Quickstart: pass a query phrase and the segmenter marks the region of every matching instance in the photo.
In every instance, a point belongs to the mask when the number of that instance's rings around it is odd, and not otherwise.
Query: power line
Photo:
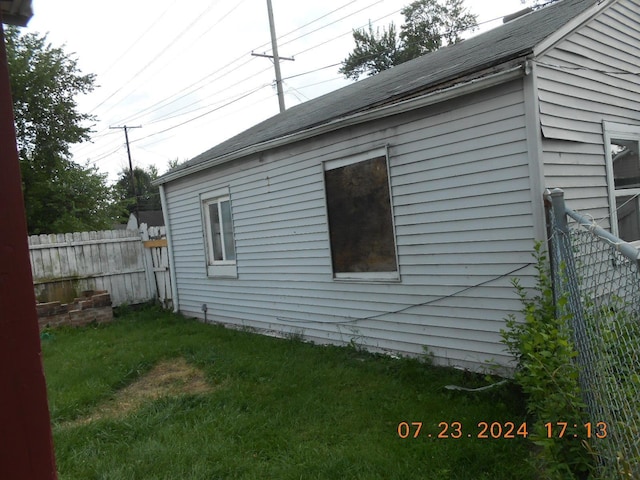
[[[229,75],[250,62],[253,58],[245,62],[231,70],[192,90],[176,98],[172,99],[172,97],[188,90],[209,78],[223,71],[228,67],[245,58],[248,52],[227,63],[224,67],[218,69],[186,87],[174,94],[144,109],[133,116],[130,116],[120,120],[120,122],[131,121],[141,117],[143,113],[156,111],[169,105],[199,90],[212,83]],[[338,11],[358,1],[354,0],[321,16],[304,25],[276,38],[281,39]],[[340,19],[340,21],[364,10],[363,8],[357,11]],[[314,32],[331,25],[337,22],[333,22],[316,29]],[[267,45],[268,43],[256,47],[251,51],[257,50]],[[369,5],[365,9],[382,1],[381,0]]]
[[[324,80],[310,84],[304,85],[299,87],[299,89],[304,89],[323,84],[337,81],[339,80],[343,81],[346,79],[342,76],[338,76],[330,79]]]
[[[244,3],[247,0],[241,0],[230,10],[215,22],[211,25],[207,25],[207,29],[203,32],[197,37],[192,40],[191,43],[177,53],[178,55],[183,52],[188,50],[190,46],[197,42],[201,38],[212,31],[214,31],[214,27],[220,23]],[[137,92],[137,87],[122,98],[120,102],[124,101],[132,95]],[[168,62],[174,59],[176,55],[174,55]],[[122,121],[131,121],[131,118],[126,118],[128,119]],[[165,65],[161,66],[160,70],[166,66],[166,62]],[[115,107],[115,105],[107,110],[108,111]],[[199,83],[199,81],[191,84],[192,85]],[[195,20],[191,25],[195,24],[197,22]],[[209,8],[204,12],[208,12]],[[139,118],[139,114],[138,116],[133,118]],[[167,99],[171,98],[170,95]],[[176,38],[178,38],[182,35],[180,35]],[[193,91],[199,90],[199,88]],[[190,86],[185,88],[190,88]]]
[[[198,36],[192,40],[190,44],[177,53],[179,54],[186,50],[194,43],[207,34],[214,30],[214,27],[220,23],[242,5],[247,0],[241,0],[234,5],[231,9],[215,22],[212,24],[207,25],[207,29]],[[208,8],[174,39],[170,44],[171,45],[177,42],[177,40],[181,37],[196,23],[201,19],[203,15],[209,11],[213,5]],[[124,101],[138,90],[138,86],[122,98],[119,102]],[[164,51],[157,55],[149,64],[153,63],[158,58],[164,53],[170,49],[166,48]],[[133,119],[128,117],[125,119],[120,120],[122,121],[129,121]],[[199,81],[184,88],[186,89],[200,82]],[[115,105],[106,110],[108,112],[117,105]],[[173,96],[165,97],[165,101],[171,98]],[[125,85],[124,85],[117,91],[121,91]],[[150,108],[158,104],[153,104]],[[146,70],[145,66],[142,70]],[[159,68],[164,68],[165,65]],[[171,58],[175,58],[175,54],[174,56]],[[138,118],[139,116],[133,117]]]
[[[117,148],[107,153],[102,154],[97,158],[91,159],[89,160],[89,164],[94,164],[114,154],[119,151],[120,151],[121,147],[121,145],[120,144]]]
[[[177,42],[193,25],[202,20],[207,12],[212,9],[216,2],[213,2],[202,12],[198,14],[194,20],[186,27],[163,48],[148,62],[139,70],[119,87],[118,89],[106,98],[90,111],[91,114],[98,108],[112,98],[118,93],[134,79],[147,69],[152,64],[160,57],[172,48]]]
[[[359,0],[352,0],[352,1],[337,8],[295,29],[290,31],[285,34],[278,37],[278,40],[284,39],[286,37],[314,23],[352,4],[357,2]],[[256,48],[253,50],[257,50],[264,47],[269,45],[268,42]]]
[[[325,28],[326,28],[354,15],[370,8],[378,4],[383,2],[385,0],[377,0],[377,1],[364,7],[363,8],[343,17],[340,18],[330,23],[324,25],[316,29],[299,36],[295,38],[282,43],[281,45],[285,45],[305,37]],[[398,10],[390,14],[386,16],[389,16],[397,13],[401,10]]]
[[[292,93],[298,100],[301,104],[305,101],[309,101],[310,99],[296,88],[283,81],[283,83],[287,86],[289,90],[288,91]],[[298,96],[298,94],[303,97],[304,97],[304,100],[301,100]]]
[[[353,29],[349,31],[339,35],[329,40],[325,41],[294,54],[294,56],[297,56],[319,47],[345,36],[353,33]],[[356,29],[365,28],[370,24],[374,24],[384,19],[396,14],[402,10],[397,10],[393,12],[383,16],[371,22]]]
[[[192,88],[210,77],[222,72],[226,68],[232,65],[244,57],[244,54],[243,57],[239,57],[226,65],[221,69],[219,69],[214,72],[184,88],[175,94],[164,99],[148,107],[134,115],[122,119],[119,123],[130,121],[142,117],[146,113],[151,113],[167,106],[192,94],[208,85],[210,85],[216,81],[222,79],[246,65],[253,59],[251,59],[241,64],[229,71],[215,77],[205,84],[193,89]],[[358,0],[354,0],[321,16],[306,24],[291,31],[279,38],[285,37],[291,34],[332,14],[352,4]],[[180,111],[179,109],[169,113],[169,117],[165,117],[153,121],[156,122],[166,119],[172,118],[176,116],[170,114]],[[363,10],[362,9],[339,19],[342,20]],[[334,24],[337,22],[332,22],[320,28],[324,28]],[[176,95],[186,91],[185,94],[172,99]],[[268,70],[266,69],[258,72],[258,74]],[[193,101],[190,105],[197,103]],[[121,87],[118,91],[119,91],[123,88]],[[192,89],[191,92],[187,90]],[[198,108],[194,111],[200,110]],[[186,108],[185,106],[180,109]],[[327,66],[322,68],[328,68]],[[317,28],[314,32],[318,30]],[[228,12],[228,14],[232,12]],[[297,39],[293,39],[292,41]],[[103,135],[109,134],[107,133]]]
[[[179,0],[174,0],[152,23],[143,33],[132,42],[134,46],[138,44],[148,33],[166,14],[177,2]],[[124,57],[131,52],[131,49],[126,49],[116,60],[99,75],[102,76],[108,72]]]
[[[142,117],[145,113],[149,113],[166,107],[179,100],[184,98],[209,85],[228,76],[248,64],[252,59],[249,60],[224,73],[224,69],[229,67],[238,62],[243,57],[239,57],[223,67],[213,72],[179,91],[178,94],[184,92],[184,95],[172,99],[176,94],[168,97],[133,115],[126,118],[126,121]],[[153,121],[153,123],[159,123],[160,121],[167,120],[198,111],[207,107],[202,107],[180,114],[177,113],[199,102],[193,102],[188,105],[172,111],[160,118]],[[353,4],[357,0],[354,0],[302,26],[297,28],[278,38],[283,38],[290,34],[331,15],[333,13],[344,8],[349,5]],[[322,29],[335,24],[361,11],[361,9],[340,19],[325,25],[306,34],[292,39],[286,43],[291,43],[303,37]],[[289,79],[294,78],[337,66],[341,64],[340,62],[329,65],[298,74],[284,78]],[[242,95],[240,99],[235,99],[230,102],[187,121],[187,123],[198,119],[205,115],[221,109],[243,98]],[[300,52],[297,55],[308,52],[308,51],[321,46],[335,39],[352,33],[352,30],[329,41],[325,41]],[[377,19],[371,23],[375,23],[397,13],[399,10]],[[184,124],[184,122],[167,129],[150,135],[144,138],[170,130]],[[331,80],[315,83],[300,88],[306,88],[310,86],[337,80],[336,78]],[[497,19],[479,23],[479,25],[497,20]],[[207,78],[212,78],[209,82],[202,84]],[[381,2],[376,2],[368,6],[374,5]],[[259,89],[265,88],[263,84]],[[264,69],[261,73],[269,69]],[[192,88],[197,85],[197,88]]]
[[[138,112],[137,114],[127,117],[119,122],[127,121],[131,121],[140,117],[144,114],[153,112],[159,110],[188,96],[200,90],[206,86],[210,85],[214,82],[223,78],[256,59],[251,58],[242,64],[236,67],[230,71],[213,79],[206,83],[182,95],[171,100],[172,98],[181,93],[184,92],[197,85],[206,79],[219,73],[239,60],[246,57],[247,53],[220,68],[197,81],[178,91],[178,92],[163,99]],[[262,71],[270,70],[268,68]],[[247,79],[252,78],[248,76]]]
[[[93,151],[104,147],[98,147],[94,144],[94,140],[106,137],[116,132],[109,132],[107,128],[101,130],[95,135],[91,135],[90,140],[83,142],[73,149],[74,156],[79,154],[80,152],[84,152],[88,147],[89,151]],[[111,144],[115,144],[112,141]]]
[[[336,63],[322,67],[309,71],[294,75],[288,76],[289,77],[284,77],[283,80],[287,80],[298,77],[303,76],[330,68],[337,66],[342,65],[342,62],[338,62],[340,63]]]
[[[165,121],[188,114],[197,112],[197,111],[212,107],[212,106],[227,102],[229,100],[235,101],[239,96],[243,97],[246,92],[238,95],[234,95],[207,105],[202,106],[190,111],[164,117],[148,122],[149,125]],[[187,108],[192,105],[200,102],[198,101],[188,105],[182,108]],[[180,111],[180,109],[172,112],[173,113]],[[228,106],[234,102],[231,102],[227,104]]]
[[[130,116],[120,120],[120,122],[131,121],[141,117],[143,112],[154,111],[179,100],[190,94],[203,88],[207,85],[210,85],[217,80],[225,77],[250,62],[248,60],[232,70],[221,75],[215,78],[203,85],[168,102],[172,97],[190,89],[207,79],[221,72],[221,71],[246,57],[246,53],[233,60],[223,67],[217,70],[184,88],[175,94],[168,97],[148,107],[134,116]],[[284,35],[278,37],[278,39],[283,38],[336,12],[358,1],[354,0],[321,16],[306,24],[291,31]],[[382,2],[383,0],[378,1],[368,5],[362,9],[340,18],[340,19],[325,25],[308,33],[310,34],[334,24],[358,13],[372,6]],[[285,43],[290,43],[307,35],[306,34],[291,40]],[[257,50],[268,44],[264,44],[253,49]],[[381,17],[385,18],[397,12]],[[159,104],[167,102],[164,106]]]
[[[236,102],[245,98],[257,92],[265,87],[272,85],[270,84],[265,84],[261,86],[219,107],[213,109],[195,117],[162,130],[132,141],[131,143],[134,143],[166,132],[182,126],[192,122],[212,113]]]

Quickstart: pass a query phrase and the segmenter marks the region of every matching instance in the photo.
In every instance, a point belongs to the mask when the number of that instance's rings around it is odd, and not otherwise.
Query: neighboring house
[[[141,224],[145,224],[149,227],[157,227],[165,225],[164,218],[162,210],[153,210],[149,211],[142,211],[138,212],[138,217],[137,219],[135,213],[130,213],[130,214],[126,228],[128,230],[137,230]]]
[[[261,123],[189,161],[155,181],[159,184],[169,233],[176,309],[190,316],[282,334],[299,334],[315,342],[346,343],[403,354],[422,354],[425,347],[437,362],[477,369],[510,363],[499,336],[506,316],[522,308],[510,280],[518,276],[526,287],[535,281],[532,254],[534,240],[546,238],[543,191],[547,187],[565,188],[569,206],[589,213],[627,240],[640,240],[638,199],[627,201],[640,191],[640,166],[637,153],[640,136],[640,0],[563,0],[458,44],[443,49],[292,108]]]

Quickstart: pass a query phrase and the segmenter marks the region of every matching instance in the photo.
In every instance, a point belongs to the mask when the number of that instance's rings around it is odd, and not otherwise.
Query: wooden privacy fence
[[[166,307],[171,306],[171,291],[167,244],[164,227],[147,227],[144,223],[139,230],[117,230],[29,236],[29,245],[31,264],[36,298],[41,302],[55,301],[70,302],[86,290],[108,290],[114,306],[139,303],[157,299]]]

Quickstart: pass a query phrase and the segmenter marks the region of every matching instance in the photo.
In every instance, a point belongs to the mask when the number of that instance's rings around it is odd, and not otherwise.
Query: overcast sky
[[[271,60],[250,55],[254,52],[271,54],[270,37],[266,0],[121,0],[99,1],[75,0],[33,0],[34,16],[25,30],[48,34],[49,41],[75,56],[82,72],[97,74],[95,92],[78,99],[80,110],[97,116],[91,142],[72,148],[74,162],[95,164],[112,182],[128,164],[123,131],[108,127],[127,125],[142,127],[130,130],[129,137],[134,166],[156,165],[161,174],[166,171],[169,160],[187,160],[255,124],[278,113],[278,103],[274,83],[275,74]],[[411,0],[272,0],[280,56],[295,58],[281,63],[286,106],[290,107],[349,84],[338,72],[339,64],[353,48],[352,29],[366,26],[369,21],[381,28],[393,20],[399,27],[403,18],[399,12]],[[525,7],[520,0],[466,0],[467,7],[478,16],[481,31],[500,25],[502,17]]]

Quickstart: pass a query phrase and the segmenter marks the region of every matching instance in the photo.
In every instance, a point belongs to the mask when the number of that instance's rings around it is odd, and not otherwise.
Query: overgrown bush
[[[592,467],[592,457],[589,453],[590,449],[582,434],[575,438],[573,425],[583,426],[586,418],[585,406],[581,398],[578,376],[578,368],[574,361],[577,354],[572,342],[569,327],[570,314],[567,308],[567,296],[554,299],[549,263],[543,246],[540,242],[535,245],[534,256],[536,260],[537,280],[533,290],[526,289],[514,278],[513,284],[523,304],[521,319],[511,314],[507,320],[507,329],[502,331],[503,342],[517,361],[514,379],[521,387],[526,396],[527,410],[531,417],[529,437],[539,448],[536,458],[548,479],[586,478]],[[570,426],[561,438],[557,422]]]

